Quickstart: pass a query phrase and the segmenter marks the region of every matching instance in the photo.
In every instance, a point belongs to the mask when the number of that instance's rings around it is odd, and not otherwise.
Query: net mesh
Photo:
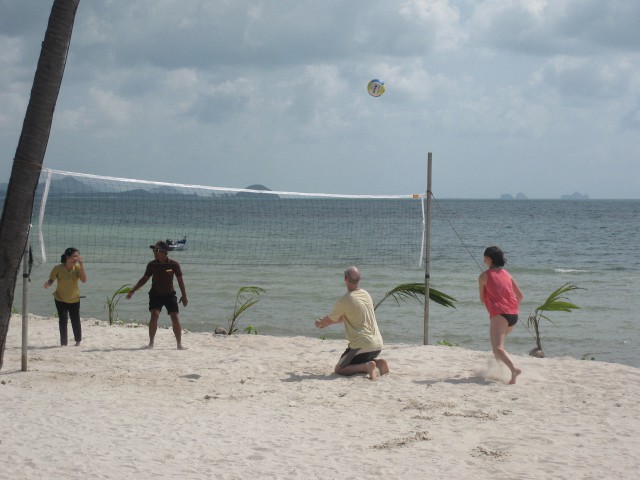
[[[424,230],[424,194],[391,196],[311,194],[269,191],[260,186],[242,189],[188,185],[109,177],[44,169],[37,193],[31,237],[39,243],[35,250],[41,261],[55,261],[67,247],[74,247],[97,263],[120,263],[149,261],[149,246],[161,239],[176,248],[169,255],[182,263],[221,265],[336,265],[353,264],[416,265],[421,262]]]

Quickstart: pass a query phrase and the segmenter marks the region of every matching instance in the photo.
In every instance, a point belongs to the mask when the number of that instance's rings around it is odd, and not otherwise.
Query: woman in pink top
[[[503,268],[506,263],[502,250],[496,246],[491,246],[484,251],[484,263],[488,268],[478,278],[480,299],[487,309],[490,316],[490,334],[493,352],[497,360],[501,361],[511,370],[511,378],[508,384],[515,384],[517,376],[521,374],[521,369],[517,368],[506,351],[504,345],[506,335],[512,331],[518,319],[518,308],[523,296],[515,281],[507,271]]]

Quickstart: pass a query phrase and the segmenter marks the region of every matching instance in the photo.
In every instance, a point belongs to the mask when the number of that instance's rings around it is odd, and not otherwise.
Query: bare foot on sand
[[[522,370],[518,368],[514,368],[511,379],[509,382],[509,384],[515,384],[517,376],[519,376],[522,372]]]
[[[75,346],[81,346],[81,342],[80,341],[76,341],[75,344]]]
[[[367,369],[371,380],[376,380],[378,375],[377,373],[377,369],[376,362],[374,361],[371,361],[367,362]]]
[[[141,347],[141,349],[153,349],[155,344],[151,343],[145,346]]]
[[[373,361],[375,361],[376,365],[379,369],[380,375],[384,375],[389,373],[389,369],[387,361],[383,359],[377,359]]]
[[[185,350],[188,348],[186,347],[185,347],[180,344],[178,344],[177,347],[178,350]]]

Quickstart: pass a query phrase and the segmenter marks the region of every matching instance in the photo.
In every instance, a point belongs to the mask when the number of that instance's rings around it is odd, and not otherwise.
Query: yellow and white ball
[[[384,82],[378,79],[373,79],[367,84],[367,89],[368,93],[372,96],[377,97],[381,96],[385,91]]]

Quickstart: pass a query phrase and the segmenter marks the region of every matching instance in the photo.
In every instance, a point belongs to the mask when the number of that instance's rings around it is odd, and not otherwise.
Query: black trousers
[[[80,302],[74,303],[67,303],[55,300],[56,307],[58,312],[59,320],[60,342],[62,346],[66,346],[68,342],[67,330],[68,320],[70,318],[75,341],[80,342],[82,338],[80,315]]]

